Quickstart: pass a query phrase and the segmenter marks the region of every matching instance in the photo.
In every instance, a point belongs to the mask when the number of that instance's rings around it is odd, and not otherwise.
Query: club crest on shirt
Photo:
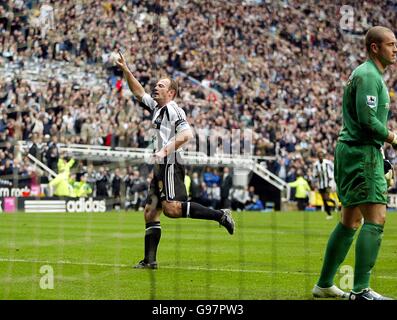
[[[160,128],[162,121],[162,116],[158,116],[152,123],[152,127],[155,129],[160,129]]]
[[[373,108],[377,106],[377,98],[378,97],[374,96],[367,95],[366,98],[367,102],[367,106],[370,106],[368,107]]]

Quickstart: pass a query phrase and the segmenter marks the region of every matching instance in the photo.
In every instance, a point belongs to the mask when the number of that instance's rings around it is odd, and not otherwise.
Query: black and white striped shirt
[[[152,139],[154,151],[156,152],[160,150],[170,142],[175,136],[177,134],[187,129],[191,129],[187,121],[185,112],[173,101],[171,101],[162,107],[158,107],[156,102],[149,94],[145,93],[142,98],[142,102],[150,111],[152,115]],[[179,148],[176,152],[180,152],[183,149]]]
[[[321,164],[319,160],[317,160],[314,165],[313,172],[313,178],[316,182],[319,189],[323,189],[333,187],[334,179],[334,165],[332,161],[325,159],[323,159]]]

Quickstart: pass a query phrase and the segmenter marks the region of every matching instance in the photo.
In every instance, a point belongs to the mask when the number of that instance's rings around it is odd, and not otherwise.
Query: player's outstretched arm
[[[128,83],[128,85],[131,91],[134,95],[139,101],[142,101],[142,98],[145,93],[145,91],[143,87],[140,83],[134,76],[128,67],[124,57],[122,53],[119,51],[120,58],[116,61],[117,66],[122,70],[126,79]]]

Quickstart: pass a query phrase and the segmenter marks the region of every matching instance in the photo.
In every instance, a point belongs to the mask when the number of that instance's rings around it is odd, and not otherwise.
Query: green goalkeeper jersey
[[[372,60],[368,60],[356,68],[352,73],[345,87],[344,91],[342,107],[343,121],[343,126],[339,136],[339,140],[357,145],[375,145],[381,147],[386,139],[388,134],[387,123],[388,114],[390,106],[390,97],[385,83],[382,74]]]

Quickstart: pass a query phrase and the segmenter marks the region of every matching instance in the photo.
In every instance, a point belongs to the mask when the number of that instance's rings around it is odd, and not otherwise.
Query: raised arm
[[[119,66],[123,72],[124,76],[126,79],[128,83],[128,85],[131,91],[137,99],[141,102],[143,97],[145,93],[145,91],[143,87],[140,83],[134,76],[128,67],[124,57],[120,51],[119,52],[120,57],[116,62],[117,66]]]

